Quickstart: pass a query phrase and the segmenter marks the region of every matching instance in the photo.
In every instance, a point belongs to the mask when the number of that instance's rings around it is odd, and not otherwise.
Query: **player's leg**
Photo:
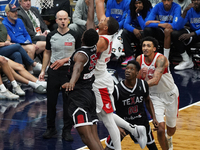
[[[175,134],[176,130],[176,122],[178,114],[179,98],[179,94],[178,89],[176,86],[173,91],[170,91],[172,92],[168,94],[168,99],[172,99],[173,101],[173,103],[168,104],[166,107],[166,114],[165,112],[166,119],[166,123],[167,129],[166,136],[168,143],[169,149],[171,150],[173,149],[172,136]]]
[[[112,139],[112,140],[115,150],[121,150],[121,144],[120,133],[118,128],[115,122],[113,117],[113,113],[106,113],[103,109],[101,112],[97,114],[100,120],[103,121],[103,122],[109,133]]]
[[[115,114],[113,114],[114,119],[117,125],[118,126],[123,128],[130,132],[137,140],[140,145],[140,146],[142,149],[146,146],[147,140],[146,134],[146,130],[145,126],[141,126],[133,125],[129,123],[117,115]]]

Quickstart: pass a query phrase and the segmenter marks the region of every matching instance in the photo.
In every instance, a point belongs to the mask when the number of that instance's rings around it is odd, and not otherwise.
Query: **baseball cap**
[[[5,12],[10,12],[8,11],[13,12],[14,12],[20,9],[18,8],[20,7],[17,7],[13,4],[7,4],[5,8]]]

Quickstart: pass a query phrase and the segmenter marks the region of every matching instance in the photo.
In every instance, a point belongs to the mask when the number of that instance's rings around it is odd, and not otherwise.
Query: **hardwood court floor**
[[[199,145],[200,139],[200,126],[199,122],[200,116],[200,102],[198,102],[194,104],[179,110],[179,116],[177,120],[177,130],[174,136],[173,137],[173,145],[174,149],[172,150],[200,150],[200,143]],[[130,136],[127,136],[122,142],[122,150],[141,150],[140,146],[137,144],[133,144],[135,143],[131,140]],[[158,142],[156,132],[153,132],[153,133],[158,150],[161,150],[161,148]],[[102,144],[104,145],[105,148],[105,142],[103,140]],[[144,150],[148,150],[147,146],[146,148],[145,146]],[[152,128],[153,128],[152,123],[150,123],[151,127]]]

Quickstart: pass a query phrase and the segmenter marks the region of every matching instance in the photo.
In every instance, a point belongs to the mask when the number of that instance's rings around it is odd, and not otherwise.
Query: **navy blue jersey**
[[[88,59],[86,63],[85,62],[84,67],[79,78],[77,82],[76,81],[75,89],[78,88],[92,88],[92,83],[93,83],[95,78],[94,77],[94,72],[95,66],[97,62],[96,48],[96,44],[95,46],[89,46],[91,47],[85,46],[83,46],[75,51],[70,58],[69,62],[70,64],[70,66],[69,73],[70,79],[73,72],[73,68],[75,63],[74,60],[74,55],[77,53],[82,53],[86,55]]]
[[[124,85],[124,81],[121,81],[119,84],[115,85],[115,87],[113,95],[115,100],[116,112],[119,116],[128,122],[132,124],[142,125],[146,125],[149,124],[147,116],[144,105],[144,101],[145,99],[149,94],[149,88],[147,82],[143,80],[139,79],[137,79],[134,88],[132,89],[129,88]]]

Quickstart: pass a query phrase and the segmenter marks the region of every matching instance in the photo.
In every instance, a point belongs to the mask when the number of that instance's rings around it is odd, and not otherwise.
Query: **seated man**
[[[88,10],[88,6],[89,0],[78,0],[75,7],[75,11],[73,13],[72,19],[73,23],[69,25],[69,28],[77,33],[80,39],[81,39],[83,33],[86,29],[87,22]],[[95,25],[98,25],[98,20],[96,16],[96,11],[94,11],[94,19]],[[95,8],[93,9],[96,9],[96,5]]]
[[[112,17],[116,19],[119,24],[119,29],[118,31],[113,38],[112,49],[112,56],[111,60],[115,56],[117,60],[121,55],[124,55],[123,51],[123,47],[121,35],[123,30],[122,30],[124,26],[124,22],[129,9],[130,0],[108,0],[106,4],[106,17]],[[129,57],[125,58],[128,59],[128,58]]]
[[[186,46],[189,45],[189,46],[200,41],[200,24],[199,20],[200,16],[200,1],[192,0],[192,3],[188,5],[189,6],[185,8],[181,17],[178,22],[179,26],[179,28],[183,28],[184,25],[188,22],[189,22],[190,29],[183,29],[179,31],[176,31],[172,32],[172,40],[175,46],[175,47],[181,55],[183,60],[179,65],[175,66],[174,70],[181,70],[189,68],[192,68],[194,65],[191,59],[188,55],[186,51]]]
[[[33,44],[31,38],[26,29],[24,25],[22,20],[17,17],[17,12],[18,8],[14,5],[8,4],[5,9],[7,16],[3,21],[2,23],[4,24],[7,29],[7,31],[11,39],[11,42],[14,43],[20,43],[24,49],[25,49],[31,59],[34,59],[35,53],[38,54],[44,51],[45,49],[45,44],[43,44],[43,46],[35,44]]]
[[[150,36],[154,37],[158,40],[160,45],[163,46],[162,44],[164,43],[164,55],[168,60],[170,50],[171,42],[171,33],[172,31],[177,29],[177,22],[181,15],[181,9],[180,5],[173,2],[173,0],[162,0],[162,2],[155,5],[147,19],[146,24],[146,26],[144,30],[144,36]],[[155,19],[158,18],[158,20]]]
[[[31,0],[19,0],[20,8],[19,6],[18,16],[23,22],[27,31],[29,34],[33,42],[36,46],[38,41],[40,44],[39,45],[45,47],[46,43],[46,37],[49,32],[50,32],[42,18],[39,13],[38,9],[34,7],[31,7]]]

